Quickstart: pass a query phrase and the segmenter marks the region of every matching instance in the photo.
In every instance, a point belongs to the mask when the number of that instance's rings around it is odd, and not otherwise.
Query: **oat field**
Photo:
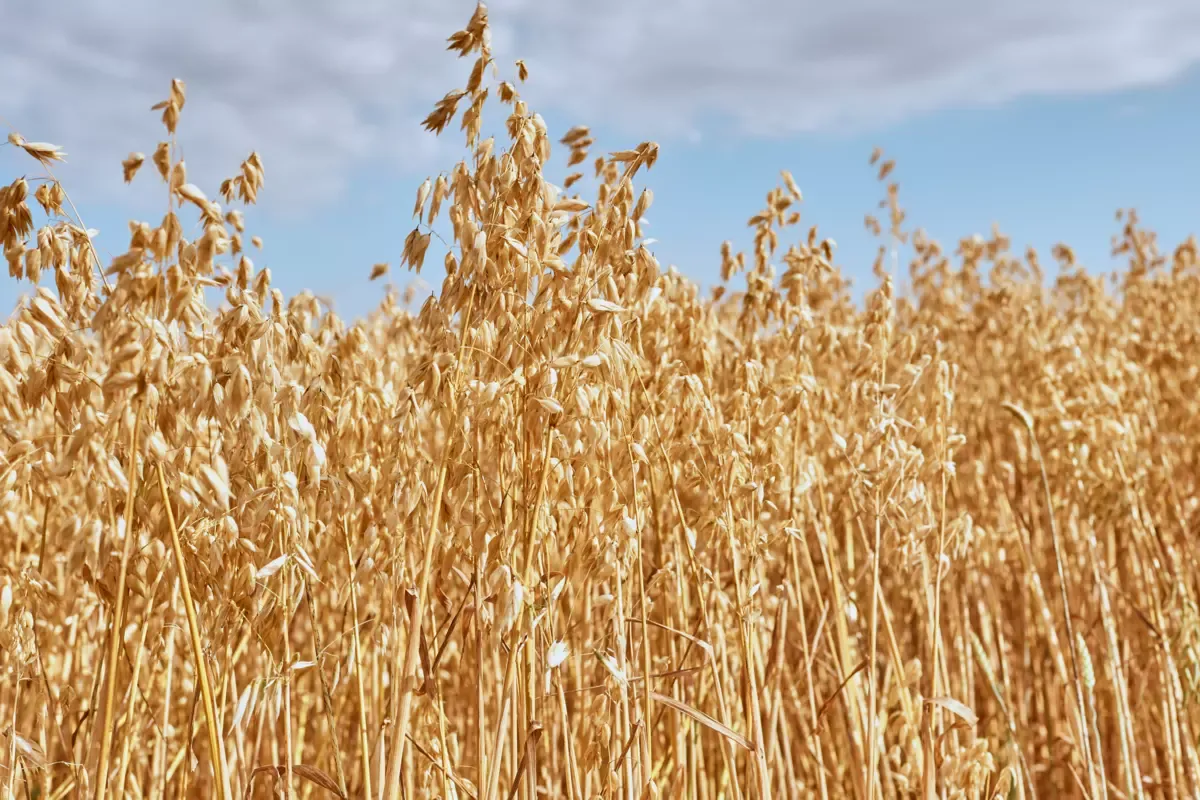
[[[102,264],[55,168],[61,149],[9,135],[29,157],[30,175],[0,188],[0,239],[11,275],[30,285],[0,335],[0,798],[350,798],[411,799],[874,798],[1191,798],[1200,796],[1200,621],[1197,528],[1200,523],[1200,268],[1194,240],[1165,251],[1128,211],[1113,245],[1128,267],[1109,279],[1085,271],[1063,245],[1043,264],[996,233],[943,247],[907,224],[887,157],[874,154],[888,213],[868,222],[882,243],[873,290],[857,305],[837,267],[834,242],[801,224],[801,190],[786,171],[751,218],[753,252],[722,252],[723,287],[710,294],[656,261],[641,234],[652,196],[638,185],[659,154],[654,142],[597,156],[587,129],[553,132],[519,97],[525,65],[492,64],[484,6],[448,42],[462,56],[464,84],[437,104],[424,126],[464,140],[463,160],[418,188],[395,214],[405,269],[420,271],[440,220],[448,228],[444,283],[417,312],[389,293],[369,319],[341,321],[308,293],[286,298],[251,260],[261,247],[242,210],[269,188],[263,161],[252,153],[212,198],[189,181],[177,138],[186,138],[186,84],[175,80],[161,105],[164,141],[124,162],[125,180],[170,189],[160,222],[131,222],[128,251]],[[484,102],[507,123],[496,140],[480,133]],[[886,250],[906,241],[916,256],[893,272]],[[585,198],[571,190],[585,172],[600,188]]]

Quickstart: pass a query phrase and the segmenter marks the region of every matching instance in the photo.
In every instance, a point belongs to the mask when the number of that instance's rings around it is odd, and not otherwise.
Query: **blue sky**
[[[876,242],[862,227],[884,192],[867,160],[876,144],[899,163],[895,173],[909,220],[948,246],[997,222],[1018,249],[1033,244],[1050,265],[1049,247],[1068,242],[1087,265],[1108,270],[1114,210],[1134,206],[1168,249],[1199,227],[1200,138],[1200,12],[1189,3],[1155,0],[1139,7],[1105,2],[1013,2],[1001,7],[916,0],[902,10],[857,0],[845,11],[769,0],[664,2],[659,16],[639,13],[636,0],[606,5],[615,18],[599,17],[591,5],[564,0],[546,22],[534,0],[500,0],[490,5],[498,63],[509,73],[512,58],[524,55],[533,73],[523,92],[557,136],[576,123],[592,126],[595,155],[653,139],[661,144],[659,163],[641,179],[656,192],[648,231],[659,259],[709,287],[716,281],[722,239],[748,246],[747,221],[786,168],[805,193],[804,220],[838,241],[838,263],[861,289],[869,287]],[[0,73],[19,79],[0,87],[0,117],[28,138],[62,145],[69,159],[58,171],[105,257],[123,251],[130,217],[156,222],[164,211],[163,188],[147,167],[131,187],[120,183],[120,159],[131,150],[150,152],[161,131],[149,105],[164,96],[171,76],[189,82],[180,134],[192,179],[210,194],[254,146],[268,168],[262,203],[247,212],[248,228],[267,244],[254,258],[287,294],[306,288],[330,298],[345,317],[366,314],[382,296],[384,281],[367,281],[372,263],[398,260],[417,185],[461,157],[456,127],[439,143],[419,129],[419,120],[444,92],[461,84],[469,65],[444,53],[444,38],[469,18],[473,2],[254,4],[219,1],[194,21],[156,13],[149,0],[133,34],[117,25],[126,7],[108,1],[85,3],[75,27],[60,27],[47,46],[0,55]],[[0,147],[0,182],[40,171],[12,147]],[[43,24],[34,5],[0,0],[0,16],[21,15],[30,27]],[[0,275],[0,306],[7,311],[26,288]],[[431,291],[441,283],[436,257],[422,276]],[[564,148],[549,171],[553,180],[566,174]],[[175,46],[138,46],[138,41],[161,34]],[[887,15],[875,27],[859,25],[868,11]],[[233,21],[245,41],[217,34]],[[390,278],[400,286],[411,277],[393,268]]]

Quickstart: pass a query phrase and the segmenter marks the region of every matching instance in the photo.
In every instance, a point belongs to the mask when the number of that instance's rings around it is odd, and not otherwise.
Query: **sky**
[[[1085,265],[1108,271],[1115,210],[1134,206],[1169,248],[1197,229],[1200,216],[1200,4],[1190,0],[908,0],[902,3],[882,0],[607,0],[494,0],[489,5],[495,58],[503,79],[515,78],[514,59],[523,58],[531,74],[521,94],[545,119],[555,140],[577,123],[590,126],[597,141],[593,156],[652,140],[660,143],[660,161],[639,180],[656,194],[647,231],[658,259],[708,288],[717,283],[722,240],[749,248],[747,221],[788,168],[804,192],[802,237],[811,223],[838,243],[836,261],[861,292],[874,285],[870,270],[877,244],[862,224],[885,194],[867,160],[877,145],[898,162],[894,174],[909,221],[949,246],[997,223],[1019,249],[1033,245],[1050,265],[1049,248],[1061,241],[1073,246]],[[130,218],[157,224],[165,210],[165,189],[148,166],[131,186],[122,183],[120,162],[130,151],[152,152],[164,132],[151,105],[166,98],[172,77],[187,82],[187,100],[178,132],[191,180],[211,196],[253,149],[267,168],[260,203],[246,212],[248,231],[264,238],[264,250],[250,255],[287,295],[308,288],[349,319],[368,313],[382,298],[385,281],[368,281],[372,264],[399,260],[417,188],[426,177],[450,170],[464,153],[456,126],[438,139],[419,126],[438,98],[464,84],[471,64],[446,51],[445,38],[469,20],[475,0],[215,0],[188,4],[158,0],[80,0],[67,15],[52,4],[0,0],[0,18],[14,35],[0,52],[0,126],[64,148],[68,162],[55,168],[106,261],[126,248]],[[0,145],[0,184],[44,171],[15,148]],[[0,308],[7,312],[29,288],[0,273]],[[436,258],[423,273],[419,302],[442,281]],[[560,147],[547,173],[555,182],[565,176],[566,150]],[[414,277],[394,268],[388,278],[401,288]]]

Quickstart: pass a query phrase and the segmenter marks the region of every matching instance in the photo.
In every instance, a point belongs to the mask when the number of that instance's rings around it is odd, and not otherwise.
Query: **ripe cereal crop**
[[[103,264],[55,169],[61,148],[8,136],[44,173],[0,187],[0,239],[11,276],[34,285],[0,331],[0,791],[5,798],[431,798],[484,800],[689,798],[1174,799],[1200,796],[1200,583],[1196,534],[1200,519],[1200,272],[1194,239],[1167,253],[1129,211],[1112,246],[1129,267],[1113,279],[1086,272],[1063,245],[1048,276],[1034,251],[1016,255],[1002,233],[962,239],[951,253],[906,222],[890,159],[875,153],[887,215],[865,221],[881,240],[876,287],[857,305],[837,266],[834,241],[800,225],[801,189],[786,171],[750,220],[752,252],[722,251],[722,285],[710,294],[656,261],[642,235],[652,195],[637,185],[659,156],[653,141],[596,157],[586,127],[555,136],[518,94],[527,68],[493,64],[485,6],[448,41],[470,70],[424,121],[430,132],[464,136],[464,160],[418,187],[411,220],[401,208],[402,267],[419,273],[429,253],[445,249],[443,285],[416,311],[390,292],[366,319],[343,321],[307,292],[286,298],[250,257],[265,245],[248,231],[245,211],[270,186],[264,161],[252,152],[212,198],[189,181],[176,130],[186,124],[186,84],[176,79],[159,106],[166,137],[122,164],[126,182],[165,183],[170,201],[160,222],[131,222],[128,250]],[[885,255],[899,242],[914,251],[903,293]],[[484,105],[506,119],[500,139],[481,136]],[[593,197],[570,192],[588,170],[597,184]],[[434,221],[443,221],[453,238],[435,243]]]

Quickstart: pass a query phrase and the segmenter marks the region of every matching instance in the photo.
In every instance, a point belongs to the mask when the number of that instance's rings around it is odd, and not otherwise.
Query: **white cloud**
[[[489,5],[497,57],[504,69],[523,56],[534,74],[523,92],[535,108],[572,122],[615,128],[631,138],[692,139],[727,126],[740,135],[761,136],[882,124],[947,106],[997,103],[1028,94],[1091,92],[1158,84],[1178,76],[1200,58],[1200,5],[1190,0],[1014,0],[990,4],[952,0],[720,0],[542,0],[496,0]],[[421,171],[430,165],[438,146],[418,125],[435,101],[462,82],[469,66],[445,51],[445,38],[469,19],[474,0],[216,0],[189,4],[159,0],[88,0],[65,10],[52,4],[0,0],[0,15],[11,35],[0,55],[0,115],[32,139],[54,141],[70,153],[69,185],[117,186],[120,159],[133,148],[149,152],[163,132],[149,106],[165,97],[170,77],[183,77],[190,89],[180,134],[193,178],[209,189],[253,148],[262,153],[269,173],[265,202],[277,210],[336,200],[352,173],[396,166]]]
[[[540,23],[535,13],[509,20],[497,9],[492,17],[522,32],[519,43],[533,54],[528,60],[539,76],[536,97],[556,98],[578,114],[677,131],[701,117],[727,117],[741,134],[774,135],[828,128],[881,124],[950,105],[999,103],[1026,94],[1089,92],[1127,88],[1169,81],[1200,58],[1200,6],[1188,0],[1017,0],[987,4],[957,0],[845,0],[825,3],[788,0],[659,0],[655,4],[628,0],[613,4],[555,4]]]

